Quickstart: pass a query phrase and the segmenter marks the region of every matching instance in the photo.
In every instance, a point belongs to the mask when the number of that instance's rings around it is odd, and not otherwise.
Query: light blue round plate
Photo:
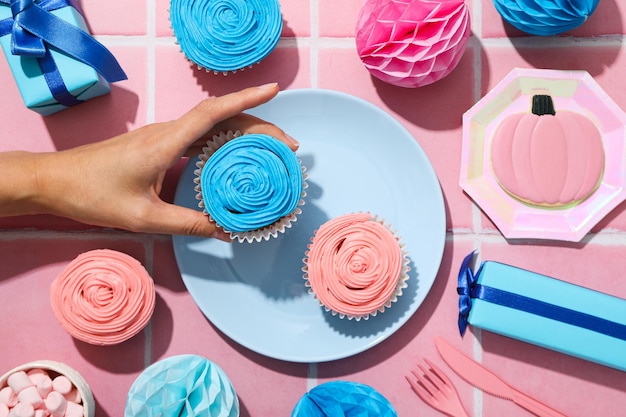
[[[309,186],[303,211],[290,230],[268,241],[249,243],[225,243],[217,240],[180,236],[174,237],[175,256],[185,285],[200,309],[217,328],[238,343],[262,355],[291,362],[322,362],[344,358],[361,352],[376,345],[394,333],[417,311],[430,289],[439,269],[445,241],[445,209],[440,185],[431,164],[415,139],[397,120],[377,107],[359,98],[335,91],[317,89],[285,90],[271,101],[247,112],[279,126],[301,143],[297,155],[307,169]],[[401,237],[411,261],[409,285],[396,303],[382,314],[360,321],[341,319],[326,312],[308,292],[301,271],[303,257],[314,231],[326,221],[336,216],[357,211],[368,211],[386,220]],[[193,180],[194,160],[190,160],[182,173],[175,197],[175,204],[197,208]]]

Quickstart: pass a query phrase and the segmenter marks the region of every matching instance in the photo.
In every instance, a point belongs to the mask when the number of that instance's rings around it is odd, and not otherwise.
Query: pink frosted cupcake
[[[409,261],[399,237],[394,234],[384,222],[368,213],[355,213],[336,217],[323,224],[315,233],[305,255],[304,277],[309,290],[326,310],[343,318],[361,320],[385,311],[400,296],[407,285]]]
[[[87,251],[74,259],[56,278],[51,285],[50,294],[52,308],[57,319],[63,328],[72,336],[82,341],[96,345],[110,345],[122,342],[132,337],[141,331],[151,318],[155,305],[155,291],[153,281],[141,263],[127,254],[107,249]]]

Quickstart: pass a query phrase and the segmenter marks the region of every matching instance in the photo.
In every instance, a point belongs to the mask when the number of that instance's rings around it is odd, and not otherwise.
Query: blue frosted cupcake
[[[331,416],[354,417],[397,417],[397,413],[389,401],[372,387],[359,383],[343,381],[330,381],[317,386],[304,395],[296,405],[290,417],[327,417]]]
[[[283,24],[279,0],[170,0],[170,19],[176,39],[186,57],[200,68],[219,73],[237,72],[258,63],[273,51],[279,41]]]
[[[231,238],[249,242],[267,240],[271,237],[276,237],[292,224],[301,212],[300,206],[304,204],[305,190],[307,186],[303,167],[293,151],[285,144],[277,139],[265,134],[249,134],[241,136],[237,133],[227,132],[214,137],[203,150],[196,165],[195,178],[198,204],[220,228],[230,234]]]
[[[505,21],[523,32],[533,35],[546,36],[557,35],[576,28],[584,23],[596,9],[600,0],[578,0],[574,1],[568,0],[492,0],[495,8]]]
[[[230,380],[224,371],[215,363],[199,355],[186,354],[170,357],[157,362],[145,369],[134,382],[129,391],[123,417],[184,416],[239,417],[239,400]]]

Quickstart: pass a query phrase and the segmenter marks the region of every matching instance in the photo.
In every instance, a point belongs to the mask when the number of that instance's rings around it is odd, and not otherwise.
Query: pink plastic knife
[[[435,342],[437,349],[444,360],[458,375],[472,385],[490,394],[501,398],[510,400],[534,414],[541,417],[567,417],[566,415],[556,410],[542,402],[527,395],[512,387],[495,374],[455,348],[441,337],[436,337]]]

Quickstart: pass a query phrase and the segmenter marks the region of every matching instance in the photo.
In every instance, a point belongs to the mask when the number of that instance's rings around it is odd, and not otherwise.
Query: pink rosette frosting
[[[408,269],[408,260],[404,255],[399,239],[381,222],[368,213],[355,213],[337,217],[323,224],[315,234],[306,254],[304,272],[310,290],[327,310],[344,317],[353,318],[359,320],[384,311],[402,292],[405,287]]]
[[[126,254],[111,250],[104,249],[85,252],[74,259],[53,281],[50,294],[52,307],[58,321],[67,332],[78,340],[97,345],[110,345],[122,342],[132,337],[142,330],[151,318],[155,304],[155,292],[153,280],[139,261]]]
[[[357,21],[356,32],[356,47],[361,60],[372,75],[387,83],[402,87],[412,88],[424,86],[435,82],[447,76],[458,64],[465,50],[471,31],[469,9],[463,0],[368,0],[362,8]]]

